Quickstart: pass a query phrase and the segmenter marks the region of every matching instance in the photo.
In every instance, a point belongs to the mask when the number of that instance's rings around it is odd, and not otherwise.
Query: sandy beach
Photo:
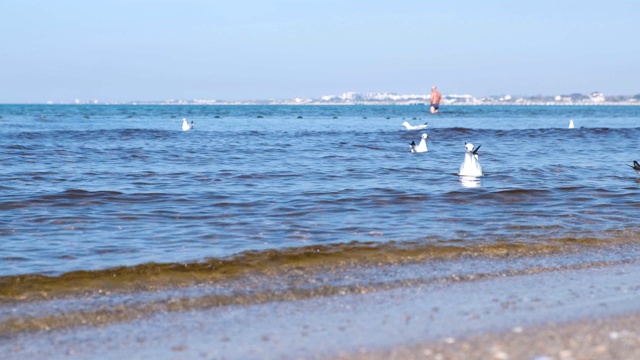
[[[640,317],[638,313],[566,323],[549,323],[545,325],[533,326],[525,331],[519,327],[513,328],[510,332],[481,334],[461,339],[449,338],[437,343],[432,342],[375,353],[364,353],[343,357],[350,359],[531,359],[540,360],[563,359],[638,359],[640,355],[640,331],[638,324]]]
[[[183,311],[163,311],[128,322],[116,322],[103,326],[80,326],[57,330],[30,332],[2,337],[0,351],[5,359],[117,358],[216,359],[305,359],[310,358],[373,359],[631,359],[640,357],[640,307],[640,263],[630,262],[583,268],[555,270],[529,274],[505,274],[483,279],[455,279],[378,291],[321,296],[299,300],[269,302],[247,305],[233,305]]]

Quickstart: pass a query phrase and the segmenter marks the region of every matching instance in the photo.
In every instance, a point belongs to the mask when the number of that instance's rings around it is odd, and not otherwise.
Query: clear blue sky
[[[178,99],[277,99],[340,94],[347,91],[368,92],[425,93],[435,84],[444,94],[499,95],[552,95],[600,91],[608,95],[634,95],[640,93],[640,45],[640,0],[464,0],[454,1],[400,0],[389,1],[365,0],[90,0],[0,0],[0,103],[88,100],[113,101]]]

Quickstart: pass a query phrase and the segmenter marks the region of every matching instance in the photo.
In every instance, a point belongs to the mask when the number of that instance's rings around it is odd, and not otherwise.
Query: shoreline
[[[144,101],[120,102],[84,103],[66,103],[62,102],[58,103],[0,103],[0,106],[101,106],[209,106],[213,107],[222,106],[293,106],[297,107],[314,106],[336,106],[340,107],[357,106],[396,106],[405,107],[424,106],[428,111],[429,104],[424,102],[370,102],[366,101],[352,102],[323,102],[301,103],[286,101],[228,101],[206,102],[191,102],[187,101],[181,102]],[[464,103],[462,102],[442,103],[442,106],[451,107],[511,106],[516,107],[536,106],[553,107],[578,107],[627,106],[631,107],[640,106],[640,101],[615,101],[593,102],[565,102],[543,101],[527,101],[523,102],[474,102]]]
[[[300,358],[380,359],[385,358],[483,359],[532,358],[542,359],[585,358],[629,358],[640,353],[640,346],[619,347],[614,345],[621,341],[637,345],[640,340],[640,325],[631,319],[640,319],[640,261],[625,264],[505,276],[478,280],[446,281],[357,294],[347,293],[300,300],[286,300],[247,305],[236,305],[176,312],[164,312],[126,322],[100,326],[83,326],[52,331],[29,332],[0,339],[0,351],[10,359],[59,359],[71,356],[81,358],[166,358],[277,359]]]

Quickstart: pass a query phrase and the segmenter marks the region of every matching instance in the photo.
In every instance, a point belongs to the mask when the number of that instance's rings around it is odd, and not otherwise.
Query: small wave
[[[115,191],[88,191],[80,189],[69,189],[59,194],[54,195],[45,197],[51,199],[83,199],[100,197],[107,196],[113,196],[122,195],[122,193]]]
[[[376,146],[371,145],[355,144],[354,147],[358,148],[362,148],[372,150],[384,150],[384,148]]]
[[[618,256],[610,260],[602,255],[612,250],[621,252],[625,247],[637,250],[637,242],[620,233],[617,241],[566,237],[529,243],[501,242],[489,245],[467,245],[457,240],[441,241],[435,246],[415,243],[393,243],[381,244],[356,242],[343,244],[279,250],[251,251],[229,258],[211,259],[202,262],[161,264],[153,263],[95,271],[75,271],[58,276],[28,275],[0,277],[0,336],[10,336],[31,331],[60,329],[78,326],[98,326],[137,319],[156,313],[210,308],[233,305],[241,306],[267,302],[290,301],[337,295],[366,293],[405,286],[418,286],[430,283],[467,282],[505,276],[514,276],[565,269],[590,267],[635,261],[633,254],[626,260]]]
[[[468,256],[479,257],[526,257],[582,251],[590,247],[614,246],[624,243],[636,243],[637,239],[623,235],[614,239],[580,238],[568,237],[545,239],[529,242],[498,242],[491,244],[476,244],[457,240],[439,241],[430,243],[408,242],[368,243],[358,242],[291,248],[279,250],[249,251],[227,258],[212,258],[203,261],[188,263],[150,263],[133,266],[90,271],[75,271],[56,276],[33,274],[0,277],[0,304],[7,302],[56,298],[90,293],[106,288],[113,292],[149,291],[164,288],[189,286],[205,283],[215,283],[252,274],[267,274],[278,277],[291,268],[307,271],[325,270],[347,266],[357,267],[405,264],[411,262],[438,261],[449,260]]]
[[[488,198],[495,201],[508,203],[513,202],[526,201],[530,199],[540,198],[545,197],[552,195],[553,191],[549,190],[541,189],[510,189],[506,190],[502,190],[493,192],[487,195]]]
[[[88,191],[80,189],[69,189],[60,193],[42,196],[28,201],[26,203],[40,204],[44,203],[53,206],[74,206],[78,204],[86,205],[89,204],[99,204],[106,203],[110,199],[116,196],[122,195],[122,193],[114,191]]]
[[[29,150],[35,150],[33,149],[35,148],[21,145],[9,145],[5,147],[5,148],[9,150],[22,150],[26,151]]]
[[[111,204],[118,203],[156,203],[169,201],[175,203],[187,201],[182,194],[160,193],[155,192],[147,193],[125,193],[117,191],[91,191],[80,189],[69,189],[59,193],[39,195],[31,198],[4,202],[0,204],[0,209],[7,209],[25,207],[33,205],[42,205],[66,207],[83,207],[89,205]]]
[[[285,178],[298,178],[304,175],[293,173],[261,173],[259,174],[246,174],[238,175],[234,178],[241,179],[264,180],[272,179]]]
[[[466,134],[477,131],[476,129],[463,127],[455,127],[447,129],[447,132],[452,135],[457,135]]]

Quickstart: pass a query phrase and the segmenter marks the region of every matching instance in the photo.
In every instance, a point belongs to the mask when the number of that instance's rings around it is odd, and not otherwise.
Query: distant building
[[[361,98],[360,94],[356,92],[346,92],[342,94],[341,99],[343,100],[352,101],[357,100]]]
[[[476,102],[476,99],[471,95],[462,95],[452,94],[450,95],[446,95],[444,96],[444,100],[447,104],[448,103],[468,104]]]
[[[555,96],[554,100],[557,102],[568,103],[576,103],[587,102],[591,101],[590,97],[587,96],[579,93],[572,93],[574,94],[566,95],[559,95]]]
[[[590,96],[590,100],[594,102],[603,102],[605,101],[605,97],[603,93],[599,92],[592,92]]]
[[[321,97],[321,101],[327,102],[334,101],[339,99],[339,97],[335,95],[326,95]]]

